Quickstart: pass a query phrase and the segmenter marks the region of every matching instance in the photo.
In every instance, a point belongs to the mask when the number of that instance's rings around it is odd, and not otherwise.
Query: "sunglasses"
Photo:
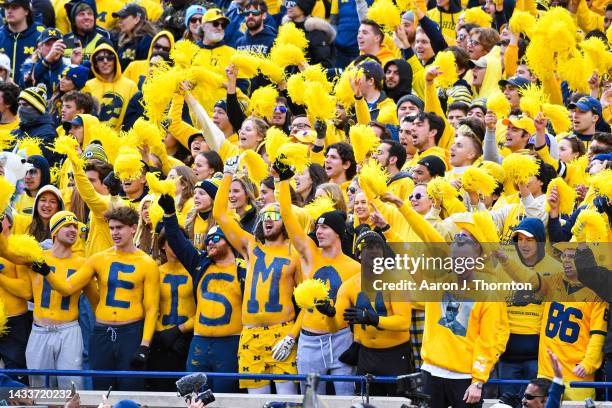
[[[414,193],[416,194],[410,194],[409,196],[409,200],[411,200],[416,199],[414,200],[419,200],[424,197],[424,194],[418,193]]]
[[[261,218],[262,221],[279,221],[281,218],[280,212],[274,211],[267,211],[262,213]]]
[[[201,17],[194,17],[189,20],[189,22],[190,24],[201,23],[202,19]]]
[[[283,113],[283,114],[287,112],[287,107],[281,105],[274,107],[274,113]]]
[[[218,20],[215,21],[210,22],[210,23],[213,27],[217,28],[221,27],[222,29],[223,25],[224,25],[222,21]]]
[[[217,243],[221,240],[221,236],[219,235],[214,235],[211,237],[207,237],[205,243],[207,245],[211,243],[217,244],[215,243]]]
[[[26,176],[27,175],[33,176],[37,174],[38,170],[39,169],[33,168],[31,169],[30,169],[26,172]]]
[[[242,13],[244,17],[253,16],[255,16],[256,17],[261,15],[262,13],[262,11],[258,10],[249,10]]]
[[[102,55],[98,55],[95,57],[95,61],[98,62],[109,61],[114,61],[114,56],[106,54]]]
[[[349,187],[348,190],[349,193],[354,194],[356,193],[357,189],[354,187]]]
[[[538,397],[543,398],[546,396],[538,395],[534,395],[526,393],[523,394],[523,395],[526,400],[532,400]]]
[[[170,52],[171,51],[171,47],[167,47],[159,44],[156,44],[152,47],[157,50],[161,50],[166,52]]]
[[[476,241],[471,237],[468,235],[464,233],[456,233],[454,237],[454,243],[458,246],[468,245],[475,246],[477,245]]]

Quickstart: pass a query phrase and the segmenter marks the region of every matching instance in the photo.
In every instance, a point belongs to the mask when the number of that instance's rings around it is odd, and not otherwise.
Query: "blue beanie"
[[[199,14],[203,15],[206,13],[206,9],[203,6],[199,5],[192,5],[187,8],[187,9],[185,13],[185,23],[186,29],[189,29],[189,24],[191,19],[194,15]]]
[[[90,70],[87,66],[79,65],[70,65],[65,71],[65,76],[71,80],[74,83],[77,90],[81,90],[85,85],[89,77]]]
[[[117,403],[113,405],[113,408],[140,408],[140,405],[135,402],[136,401],[130,400],[121,400],[117,402]]]
[[[202,189],[214,200],[216,196],[218,189],[218,181],[216,185],[214,181],[214,179],[208,179],[201,181],[194,186],[194,188],[200,188]]]

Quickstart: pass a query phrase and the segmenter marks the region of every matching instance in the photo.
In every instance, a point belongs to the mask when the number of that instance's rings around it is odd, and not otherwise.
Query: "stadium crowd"
[[[557,369],[547,350],[556,355],[566,381],[612,380],[612,335],[608,328],[608,278],[593,274],[612,252],[604,243],[612,241],[612,4],[605,0],[283,0],[139,0],[133,3],[116,0],[4,0],[0,44],[0,231],[0,358],[5,368],[182,371],[288,374],[399,375],[422,371],[432,407],[479,405],[489,378],[532,380],[529,386],[505,385],[484,392],[520,394],[526,407],[540,408]],[[518,280],[533,283],[534,290],[484,302],[451,292],[435,302],[400,301],[386,292],[367,293],[362,287],[376,257],[389,257],[401,243],[448,244],[454,256],[480,256]],[[51,384],[66,389],[72,380],[79,389],[174,390],[173,379],[57,377]],[[301,391],[297,382],[212,378],[212,391],[293,394]],[[477,278],[495,279],[472,270],[447,274],[445,279],[472,285]],[[355,394],[355,383],[320,384],[319,393]],[[565,399],[580,400],[595,396],[595,389],[565,387]],[[395,385],[371,384],[372,395],[396,395]],[[44,377],[29,376],[29,385],[44,386]],[[488,250],[492,243],[507,244],[511,251]],[[577,243],[599,243],[599,249],[576,248]]]

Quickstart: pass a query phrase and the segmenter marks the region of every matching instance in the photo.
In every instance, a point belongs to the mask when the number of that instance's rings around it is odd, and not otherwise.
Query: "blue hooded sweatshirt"
[[[35,24],[28,27],[25,31],[18,33],[14,33],[9,30],[7,25],[0,27],[0,51],[8,56],[11,62],[11,77],[19,86],[23,85],[24,79],[20,77],[21,68],[26,59],[32,56],[36,49],[39,36],[44,27]]]
[[[527,233],[524,235],[532,235],[536,240],[538,244],[538,258],[536,263],[540,261],[545,255],[546,231],[543,222],[537,218],[524,218],[515,228],[513,234],[513,240],[518,256],[524,264],[524,260],[518,248],[518,232]]]
[[[244,35],[237,40],[236,45],[236,49],[239,51],[247,51],[266,56],[269,52],[277,36],[277,32],[275,28],[265,25],[264,24],[264,29],[255,35],[254,36],[247,30]]]

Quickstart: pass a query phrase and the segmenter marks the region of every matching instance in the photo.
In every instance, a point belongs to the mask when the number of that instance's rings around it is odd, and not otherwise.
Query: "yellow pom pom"
[[[524,58],[530,70],[539,78],[549,78],[553,73],[556,66],[555,61],[555,54],[547,45],[545,41],[541,38],[535,37],[529,44],[526,49],[524,56]]]
[[[146,174],[146,178],[147,184],[151,192],[157,195],[169,195],[175,198],[176,194],[176,186],[177,180],[170,179],[166,180],[160,180],[157,173],[150,172]]]
[[[507,118],[511,110],[511,105],[505,95],[499,91],[497,91],[487,99],[487,109],[491,111],[500,119]]]
[[[369,191],[375,196],[383,196],[388,190],[387,184],[386,184],[389,174],[376,160],[370,159],[363,164],[359,173],[359,183],[364,191]]]
[[[568,185],[561,177],[557,177],[549,182],[546,194],[549,198],[552,188],[556,188],[559,199],[559,212],[563,214],[570,214],[573,212],[576,195],[575,190]],[[550,212],[550,206],[547,200],[546,205],[546,212]]]
[[[42,262],[44,258],[43,255],[43,250],[37,241],[32,235],[26,234],[11,234],[8,238],[8,247],[10,250],[11,254],[21,258],[26,262]]]
[[[323,92],[330,93],[332,90],[332,84],[328,81],[327,76],[327,70],[319,64],[308,66],[302,73],[303,77],[306,82],[314,82],[318,84],[323,88]]]
[[[542,111],[545,117],[549,119],[556,134],[567,132],[570,130],[571,126],[570,112],[563,106],[559,105],[544,103],[542,109]]]
[[[160,63],[153,66],[150,74],[142,85],[142,99],[145,113],[148,118],[158,124],[165,119],[167,115],[167,110],[173,96],[177,90],[181,79],[183,76],[178,74],[177,70],[172,68],[166,63]]]
[[[461,176],[462,186],[465,191],[474,192],[487,196],[491,195],[497,186],[497,183],[493,177],[482,168],[469,166]]]
[[[304,105],[304,96],[306,85],[304,78],[301,74],[294,74],[288,78],[287,83],[287,92],[293,103],[300,105]]]
[[[127,146],[122,146],[114,163],[113,167],[116,174],[121,180],[135,180],[141,177],[144,165],[141,154],[135,148]]]
[[[396,111],[395,106],[391,105],[387,105],[380,108],[378,116],[375,121],[385,125],[399,125]]]
[[[527,184],[531,178],[531,177],[539,173],[539,167],[535,159],[530,156],[517,153],[512,153],[504,158],[502,165],[506,180],[511,180],[517,184]]]
[[[356,162],[361,163],[366,159],[368,155],[376,149],[380,144],[380,140],[374,131],[371,126],[357,124],[351,127],[349,134],[350,143],[353,147],[355,155]]]
[[[118,155],[119,149],[121,146],[122,141],[121,140],[118,133],[111,127],[104,123],[100,123],[94,127],[90,130],[92,138],[90,139],[93,141],[98,141],[101,143],[109,163],[114,163]]]
[[[535,118],[542,110],[543,105],[548,102],[548,97],[544,93],[543,89],[538,86],[534,84],[531,84],[526,87],[521,89],[520,92],[521,97],[520,102],[520,109],[525,113],[532,118]]]
[[[273,62],[283,69],[289,66],[295,65],[296,66],[306,61],[306,58],[303,50],[296,46],[291,44],[278,44],[273,46],[270,52],[270,57]]]
[[[612,202],[612,170],[608,169],[600,172],[593,176],[590,181],[592,186],[594,187],[598,195],[607,197],[608,201]]]
[[[183,68],[187,68],[192,65],[193,61],[198,53],[201,51],[200,47],[194,43],[188,40],[183,40],[175,43],[170,53],[170,58],[174,61],[176,66]]]
[[[266,76],[271,82],[279,84],[284,78],[284,72],[283,68],[275,64],[270,58],[265,58],[260,61],[259,69],[262,75]]]
[[[332,198],[327,194],[323,194],[316,198],[310,203],[303,207],[310,214],[311,218],[315,221],[323,214],[327,212],[335,210],[335,204]]]
[[[314,308],[318,302],[324,301],[329,298],[329,289],[323,281],[319,279],[307,279],[300,283],[294,290],[294,297],[297,304],[300,308],[305,309]]]
[[[306,83],[306,88],[304,91],[304,102],[308,112],[308,114],[316,119],[329,120],[336,118],[336,98],[328,92],[319,82],[310,81]]]
[[[269,167],[268,165],[259,154],[252,150],[247,150],[241,154],[240,159],[242,165],[246,166],[247,173],[249,177],[257,186],[268,176],[269,172]]]
[[[588,81],[593,73],[594,68],[590,59],[585,58],[583,54],[579,52],[575,52],[570,58],[560,61],[557,70],[560,78],[566,81],[569,87],[572,91],[589,94],[589,90]]]
[[[427,183],[427,191],[430,197],[438,201],[442,202],[447,201],[457,196],[457,191],[445,178],[441,177],[435,177]]]
[[[464,20],[466,24],[474,24],[480,27],[486,28],[490,28],[493,20],[491,16],[487,13],[480,7],[474,7],[465,10],[464,15]]]
[[[309,148],[307,145],[296,143],[286,143],[279,147],[277,160],[284,164],[295,168],[296,173],[301,173],[310,165],[309,152]]]
[[[307,48],[309,43],[303,30],[297,28],[293,22],[289,22],[284,24],[280,25],[276,39],[275,46],[276,44],[280,45],[289,44],[294,46],[299,49],[303,50]]]
[[[612,56],[608,50],[607,45],[600,39],[594,36],[593,36],[579,44],[586,57],[590,60],[592,65],[601,73],[607,73],[612,67]]]
[[[245,78],[251,78],[257,75],[257,70],[261,62],[261,59],[252,53],[245,51],[237,51],[232,54],[230,59],[230,63],[234,65],[238,68],[238,72]]]
[[[138,146],[141,147],[146,145],[153,154],[161,149],[165,150],[165,146],[163,143],[165,136],[161,128],[152,122],[140,117],[135,122],[131,130],[135,134],[138,141]]]
[[[606,33],[606,34],[608,41],[609,44],[612,44],[612,25],[610,25],[607,30]]]
[[[439,70],[443,73],[434,79],[434,83],[436,87],[445,88],[450,88],[457,82],[459,78],[456,69],[456,63],[454,54],[450,51],[442,51],[438,52],[432,65],[437,66]]]
[[[281,130],[275,127],[271,127],[266,131],[265,144],[265,148],[268,159],[270,163],[274,163],[279,155],[279,151],[280,147],[286,144],[291,142],[290,138]]]
[[[347,109],[354,105],[355,101],[353,92],[350,84],[350,80],[351,76],[355,75],[355,71],[352,69],[347,69],[342,73],[340,77],[337,81],[334,88],[334,93],[336,96],[339,103],[340,103]]]
[[[531,13],[524,11],[514,10],[509,22],[509,26],[511,31],[516,35],[523,34],[531,38],[533,34],[533,30],[536,24],[536,19]]]
[[[9,328],[8,327],[8,318],[5,306],[3,301],[0,298],[0,337],[8,333]]]
[[[163,219],[164,211],[158,203],[158,199],[155,195],[155,198],[151,202],[148,209],[149,218],[151,222],[154,231],[158,223]]]
[[[276,106],[276,99],[279,94],[275,87],[271,85],[266,85],[268,86],[261,87],[254,91],[251,97],[251,102],[250,107],[254,115],[261,117],[265,117],[266,119],[271,120],[273,115],[274,109]]]
[[[576,25],[570,13],[565,9],[561,7],[552,7],[539,18],[535,27],[532,40],[535,39],[542,40],[552,52],[559,54],[566,54],[576,46],[576,38],[575,34],[577,30]]]
[[[40,146],[44,145],[42,139],[34,137],[28,137],[21,138],[18,142],[17,151],[24,151],[27,158],[31,156],[36,155],[42,156],[43,154]]]
[[[602,215],[594,209],[583,209],[578,216],[575,224],[571,231],[576,242],[603,242],[607,241],[607,236],[608,236],[606,223]]]
[[[0,175],[0,212],[3,212],[9,205],[11,201],[12,196],[15,191],[15,185],[7,180],[5,177]]]
[[[393,32],[400,23],[401,19],[400,10],[394,3],[392,0],[375,0],[373,4],[369,8],[367,14],[367,18],[375,22],[387,32]]]

